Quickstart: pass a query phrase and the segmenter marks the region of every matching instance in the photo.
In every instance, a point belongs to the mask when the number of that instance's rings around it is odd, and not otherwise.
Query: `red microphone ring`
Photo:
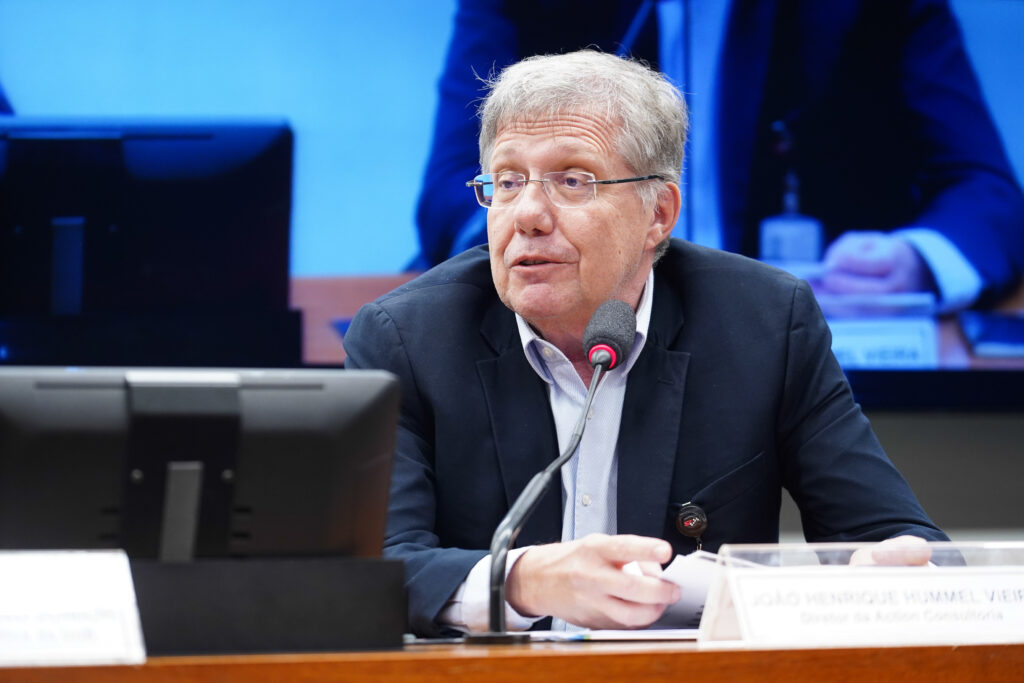
[[[588,361],[593,362],[594,353],[600,350],[608,352],[611,357],[611,362],[608,368],[615,368],[618,362],[615,350],[611,347],[605,344],[598,344],[591,347],[588,357]]]

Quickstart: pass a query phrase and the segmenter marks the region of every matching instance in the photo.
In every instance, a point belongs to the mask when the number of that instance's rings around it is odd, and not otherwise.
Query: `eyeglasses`
[[[656,174],[629,178],[605,180],[597,180],[593,174],[581,171],[546,172],[539,178],[528,178],[524,174],[515,172],[502,172],[494,174],[481,174],[465,184],[474,189],[477,200],[480,205],[487,208],[503,208],[512,204],[529,182],[540,183],[554,205],[564,208],[574,208],[584,206],[596,198],[596,185],[635,182],[657,179],[666,180],[661,176]]]

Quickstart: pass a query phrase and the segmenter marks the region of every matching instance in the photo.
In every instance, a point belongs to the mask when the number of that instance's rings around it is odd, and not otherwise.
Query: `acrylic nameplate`
[[[1024,642],[1024,567],[1014,564],[903,567],[849,566],[845,564],[760,566],[749,564],[730,566],[727,559],[720,579],[710,590],[700,634],[701,642],[736,641],[755,646],[786,647],[971,644]]]

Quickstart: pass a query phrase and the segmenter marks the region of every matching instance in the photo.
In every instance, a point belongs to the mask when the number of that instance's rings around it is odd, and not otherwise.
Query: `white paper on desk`
[[[670,629],[612,630],[554,631],[533,631],[529,632],[531,640],[537,642],[620,641],[697,640],[698,630],[692,629],[668,628]]]

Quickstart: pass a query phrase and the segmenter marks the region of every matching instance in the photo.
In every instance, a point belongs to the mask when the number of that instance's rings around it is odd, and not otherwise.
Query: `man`
[[[830,335],[806,283],[754,261],[669,238],[680,209],[679,177],[687,122],[680,94],[655,71],[616,56],[586,51],[526,60],[503,71],[481,108],[480,163],[486,174],[471,183],[488,212],[488,247],[469,250],[360,310],[345,337],[349,367],[389,369],[401,378],[403,394],[385,552],[406,562],[411,626],[416,633],[486,629],[489,537],[528,480],[567,445],[592,373],[580,345],[585,325],[600,303],[620,299],[637,311],[636,344],[623,364],[602,377],[579,451],[562,469],[562,487],[548,492],[519,536],[509,560],[507,616],[511,628],[528,628],[544,616],[585,627],[642,627],[653,622],[678,595],[676,587],[655,577],[654,565],[695,549],[698,542],[675,531],[676,512],[688,501],[701,506],[709,518],[702,547],[714,551],[724,542],[776,542],[781,489],[785,485],[802,511],[805,535],[812,541],[881,540],[905,534],[943,540],[877,443],[830,351]],[[642,577],[620,571],[631,560],[647,569]]]
[[[688,155],[685,211],[675,233],[695,242],[760,257],[762,221],[784,214],[789,177],[799,180],[799,211],[821,222],[828,245],[818,289],[830,293],[875,293],[932,290],[944,310],[996,303],[1016,286],[1024,269],[1024,200],[974,76],[948,0],[830,0],[600,0],[581,12],[579,3],[562,0],[473,0],[460,3],[441,84],[435,134],[417,217],[423,259],[415,265],[432,264],[483,241],[483,218],[457,196],[456,179],[475,173],[476,156],[470,142],[475,125],[470,104],[480,96],[477,77],[530,55],[563,52],[590,46],[641,57],[671,76],[687,93],[698,126]],[[799,246],[818,241],[813,232]]]

